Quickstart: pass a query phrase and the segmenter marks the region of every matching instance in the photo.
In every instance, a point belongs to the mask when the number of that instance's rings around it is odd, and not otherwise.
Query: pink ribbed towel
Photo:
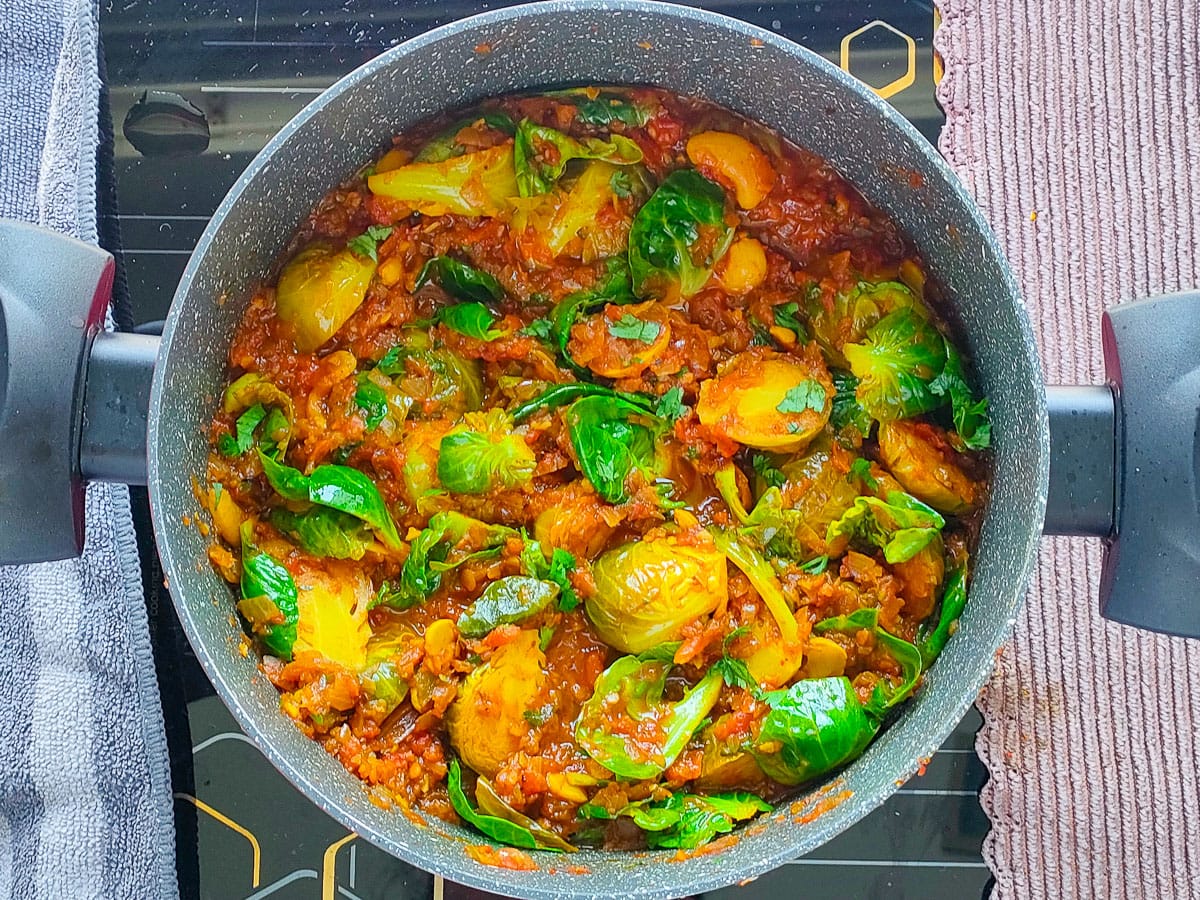
[[[991,221],[1020,281],[1050,383],[1098,383],[1103,379],[1099,316],[1107,304],[1200,285],[1200,4],[1192,0],[1133,3],[1126,0],[940,0],[944,20],[935,40],[946,67],[938,95],[949,118],[939,146]],[[992,776],[981,797],[993,826],[983,850],[996,879],[996,900],[1055,898],[1200,898],[1200,642],[1152,635],[1103,621],[1097,612],[1100,547],[1095,541],[1046,539],[1025,609],[979,703],[985,722],[976,746]]]

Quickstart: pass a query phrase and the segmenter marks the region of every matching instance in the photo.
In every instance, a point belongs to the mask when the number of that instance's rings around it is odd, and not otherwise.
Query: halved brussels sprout
[[[717,738],[717,733],[726,734],[732,714],[726,713],[702,731],[704,749],[700,775],[694,786],[697,790],[706,791],[746,790],[757,791],[765,785],[766,777],[749,751],[753,742],[751,736]]]
[[[329,340],[361,305],[376,268],[376,260],[356,254],[348,248],[337,250],[323,244],[314,244],[299,253],[284,266],[277,283],[275,298],[277,316],[294,328],[296,348],[302,352],[312,352]]]
[[[717,376],[702,383],[696,410],[702,424],[725,439],[759,449],[792,452],[802,449],[820,433],[829,419],[834,393],[832,380],[818,352],[810,352],[803,356],[785,355],[763,347],[755,347],[738,354],[723,365]]]
[[[366,617],[373,592],[371,583],[359,567],[351,565],[338,565],[327,562],[324,569],[311,569],[295,576],[299,614],[293,653],[311,650],[354,671],[363,668],[366,662],[366,647],[372,632]]]
[[[668,348],[671,338],[671,325],[667,308],[655,300],[635,305],[608,305],[601,313],[573,326],[567,352],[574,361],[601,376],[614,379],[636,376],[653,363]]]
[[[506,759],[519,750],[523,739],[531,729],[523,714],[534,707],[546,680],[544,656],[538,645],[539,637],[537,630],[522,630],[518,636],[498,649],[488,662],[473,670],[461,686],[458,697],[447,711],[447,725],[452,745],[465,762],[477,772],[492,778]]]
[[[669,658],[673,648],[668,645],[638,656],[626,656],[617,660],[597,679],[593,696],[584,703],[575,726],[575,742],[593,759],[620,777],[635,779],[652,778],[669,768],[717,701],[723,682],[721,674],[712,669],[677,702],[664,701],[662,696],[673,665]]]
[[[419,513],[427,515],[449,506],[449,499],[437,476],[440,442],[451,426],[449,422],[436,420],[427,422],[416,423],[407,432],[404,439],[404,460],[402,475],[406,496]]]
[[[735,231],[725,220],[725,194],[721,187],[692,169],[680,169],[671,173],[659,186],[634,217],[629,237],[629,259],[634,291],[643,298],[658,298],[673,302],[679,298],[689,298],[701,290],[732,241]]]
[[[508,199],[518,195],[513,144],[507,143],[476,152],[449,158],[439,162],[418,162],[368,177],[368,186],[372,193],[407,203],[418,212],[432,217],[452,213],[469,216],[495,216],[508,209]]]
[[[533,533],[536,540],[546,548],[562,548],[581,558],[592,559],[602,551],[615,531],[616,525],[611,508],[591,492],[565,494],[556,504],[542,511],[537,517],[534,523]]]
[[[601,555],[592,566],[596,592],[585,600],[587,613],[601,639],[615,648],[628,653],[640,653],[664,642],[676,639],[686,624],[710,613],[727,598],[727,570],[724,556],[713,543],[700,546],[682,543],[672,536],[624,544]]]
[[[962,514],[970,510],[979,499],[979,486],[954,462],[954,452],[939,429],[930,424],[900,420],[880,425],[878,436],[881,459],[905,490],[939,511],[951,514]]]

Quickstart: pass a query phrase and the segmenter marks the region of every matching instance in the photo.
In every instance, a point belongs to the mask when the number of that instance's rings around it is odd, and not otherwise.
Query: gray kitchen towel
[[[0,898],[154,898],[179,896],[174,871],[174,830],[166,743],[127,490],[124,486],[90,485],[86,501],[87,544],[81,559],[19,567],[0,567]],[[90,242],[96,242],[96,156],[99,139],[98,11],[92,0],[3,0],[0,16],[0,216],[24,219]]]

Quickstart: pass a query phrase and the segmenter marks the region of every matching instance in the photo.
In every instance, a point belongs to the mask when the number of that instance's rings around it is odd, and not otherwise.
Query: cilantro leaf
[[[868,489],[873,491],[878,490],[878,481],[872,474],[870,468],[870,462],[864,458],[860,457],[855,459],[851,466],[847,476],[847,481],[852,481],[856,477],[862,480],[864,484]]]
[[[267,415],[263,404],[259,403],[252,406],[239,416],[236,422],[236,444],[239,455],[248,451],[254,444],[254,431]]]
[[[751,673],[745,661],[725,655],[713,664],[712,669],[720,674],[726,685],[732,687],[741,687],[757,697],[761,692],[759,685]]]
[[[553,714],[554,708],[552,704],[548,703],[541,708],[525,710],[522,715],[526,722],[535,727],[539,727],[547,722]]]
[[[623,170],[617,170],[613,174],[610,180],[610,184],[614,193],[618,198],[627,199],[633,195],[633,185],[629,173]]]
[[[659,399],[655,407],[655,415],[672,422],[682,417],[687,409],[682,402],[683,391],[681,387],[675,386],[666,391]]]
[[[347,242],[347,247],[357,255],[368,257],[374,261],[378,261],[377,247],[378,243],[386,239],[394,229],[390,226],[370,225],[365,232]]]
[[[799,570],[808,574],[817,575],[823,574],[828,567],[829,559],[828,555],[822,555],[806,562],[799,566]]]
[[[800,340],[807,341],[808,337],[807,328],[798,316],[799,308],[799,302],[789,302],[774,307],[773,311],[775,324],[782,327],[787,328],[795,332]]]
[[[779,412],[787,414],[800,414],[808,410],[812,410],[819,413],[823,410],[827,397],[826,388],[814,379],[805,379],[795,386],[789,389],[782,400],[776,408]]]
[[[782,471],[772,463],[770,457],[762,453],[754,453],[751,458],[751,466],[769,487],[782,487],[786,481],[786,477]]]
[[[579,605],[580,599],[574,590],[569,575],[576,569],[577,561],[573,554],[561,548],[554,548],[548,560],[540,542],[527,538],[521,553],[522,565],[528,575],[557,585],[560,589],[558,607],[562,612],[570,612]]]
[[[662,327],[658,322],[642,320],[626,312],[621,318],[614,322],[610,322],[608,326],[609,333],[614,337],[621,339],[634,340],[644,343],[652,343],[660,334]]]
[[[553,336],[552,329],[552,324],[548,318],[539,318],[532,321],[517,333],[524,336],[531,336],[546,342],[550,342]]]

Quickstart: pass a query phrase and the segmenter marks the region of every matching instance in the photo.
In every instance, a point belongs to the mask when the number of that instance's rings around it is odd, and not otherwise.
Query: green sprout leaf
[[[501,300],[504,295],[503,288],[494,276],[475,267],[446,255],[431,257],[422,267],[414,284],[414,290],[419,290],[430,282],[435,282],[452,297],[461,302],[487,303]]]
[[[465,302],[440,309],[435,317],[435,320],[468,337],[490,342],[502,336],[503,332],[492,327],[496,322],[496,317],[484,304],[476,302]]]
[[[858,497],[850,508],[838,519],[830,524],[827,530],[826,541],[831,542],[838,536],[845,535],[881,549],[890,564],[909,560],[928,545],[945,525],[945,520],[938,512],[910,495],[899,491],[890,491],[886,501],[870,496]]]
[[[879,624],[879,610],[875,608],[862,608],[851,614],[827,619],[817,623],[812,631],[819,635],[834,631],[852,634],[865,630],[873,634],[876,640],[901,666],[902,677],[898,685],[886,681],[878,683],[865,707],[866,711],[881,720],[887,711],[911,695],[924,667],[921,651],[911,643],[891,634]]]
[[[721,187],[691,169],[679,169],[668,176],[635,215],[629,237],[629,262],[634,292],[641,297],[693,296],[709,279],[712,269],[731,244],[735,230],[725,221],[725,194]],[[702,257],[699,250],[702,228],[716,238],[704,245],[710,248]]]

